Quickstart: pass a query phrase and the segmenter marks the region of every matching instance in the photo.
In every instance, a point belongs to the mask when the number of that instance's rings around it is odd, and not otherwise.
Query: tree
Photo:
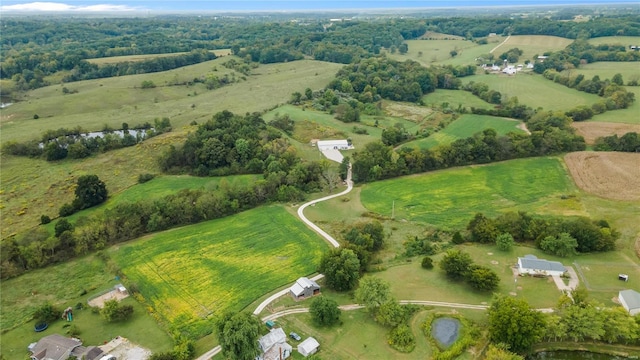
[[[499,285],[500,279],[496,272],[489,268],[484,266],[474,264],[469,267],[469,272],[467,276],[467,280],[471,286],[478,290],[485,291],[491,291],[496,289]]]
[[[459,250],[451,249],[447,251],[447,252],[440,262],[440,267],[446,272],[447,276],[456,280],[462,279],[467,273],[471,264],[473,262],[469,254],[466,253]]]
[[[105,183],[99,179],[97,175],[85,175],[78,178],[77,185],[75,192],[76,198],[74,202],[75,207],[79,210],[91,207],[106,201],[108,194]]]
[[[325,275],[326,285],[330,288],[339,291],[345,291],[353,289],[357,284],[360,274],[360,262],[357,256],[352,250],[343,248],[339,248],[331,250],[323,255],[320,262],[319,271]]]
[[[547,236],[541,241],[539,245],[540,249],[550,254],[556,255],[562,257],[566,257],[577,254],[578,243],[576,239],[572,237],[569,233],[562,233],[557,236]]]
[[[331,326],[338,322],[340,318],[341,312],[336,301],[330,299],[323,296],[317,296],[312,302],[310,306],[309,311],[313,320],[317,325],[324,326]]]
[[[308,88],[306,88],[305,91],[305,96],[307,99],[308,100],[312,100],[313,98],[313,93],[312,89]]]
[[[261,336],[262,324],[258,318],[249,313],[238,313],[228,312],[222,316],[221,320],[216,323],[219,342],[223,356],[228,359],[237,360],[253,360],[261,353],[257,339]]]
[[[499,233],[497,229],[493,220],[489,219],[481,213],[477,213],[474,217],[469,223],[467,227],[471,234],[471,241],[475,242],[484,243],[494,243]]]
[[[516,354],[509,351],[507,345],[501,343],[496,345],[490,344],[488,349],[485,355],[485,360],[524,360],[524,357]]]
[[[388,336],[388,341],[389,345],[399,351],[408,353],[412,351],[415,347],[416,343],[415,337],[407,324],[401,324],[396,327],[392,329]]]
[[[407,311],[407,307],[402,305],[397,301],[391,298],[390,300],[382,304],[379,308],[375,318],[377,322],[384,326],[395,327],[405,322],[409,316],[411,312]]]
[[[496,245],[499,250],[504,251],[510,251],[515,243],[513,238],[511,234],[507,233],[503,233],[496,238]]]
[[[100,312],[102,316],[106,321],[111,322],[127,320],[129,318],[130,318],[134,311],[133,306],[129,305],[120,305],[117,300],[108,300],[104,302],[104,306]]]
[[[457,231],[453,234],[451,242],[454,244],[461,244],[465,242],[465,240],[459,231]]]
[[[545,326],[544,315],[530,307],[526,300],[503,295],[495,298],[488,311],[489,321],[489,332],[491,340],[495,343],[504,343],[508,345],[510,349],[516,352],[522,352],[527,351],[530,347],[541,339],[545,331]]]
[[[61,234],[66,231],[73,231],[74,227],[73,226],[67,219],[63,218],[59,220],[58,220],[55,225],[55,237],[60,237]]]
[[[433,267],[434,267],[432,258],[428,256],[425,256],[422,260],[421,264],[422,268],[427,269],[433,269]]]
[[[355,298],[358,303],[364,305],[368,312],[375,316],[378,309],[381,305],[387,302],[391,299],[391,292],[389,283],[379,278],[371,276],[368,276],[361,279],[358,289],[355,292]]]
[[[611,82],[612,83],[621,86],[623,86],[624,83],[622,75],[619,73],[617,73],[612,77]]]
[[[43,322],[50,323],[58,319],[61,313],[61,312],[57,309],[50,303],[46,303],[35,310],[33,317],[38,322]]]

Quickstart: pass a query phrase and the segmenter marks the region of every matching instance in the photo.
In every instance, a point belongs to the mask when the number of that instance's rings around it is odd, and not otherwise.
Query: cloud
[[[11,11],[31,11],[35,12],[39,11],[70,12],[102,12],[125,11],[139,10],[139,9],[123,5],[100,4],[92,5],[84,5],[76,6],[63,3],[49,2],[34,2],[29,3],[10,5],[4,5],[0,6],[0,12]]]

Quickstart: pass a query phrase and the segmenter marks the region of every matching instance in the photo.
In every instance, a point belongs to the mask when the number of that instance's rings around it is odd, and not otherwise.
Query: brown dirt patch
[[[410,104],[385,101],[383,104],[384,111],[391,116],[400,117],[417,123],[422,122],[425,118],[433,113],[433,110],[428,108]]]
[[[569,171],[578,187],[587,192],[604,198],[616,200],[640,200],[640,154],[631,153],[609,152],[575,152],[566,155],[564,159]]]
[[[94,307],[103,308],[106,301],[113,300],[121,301],[123,299],[129,296],[129,294],[125,292],[125,293],[120,292],[116,290],[113,290],[92,299],[88,301],[89,306]]]
[[[571,124],[576,130],[578,134],[584,137],[587,144],[593,144],[598,137],[610,136],[615,134],[621,136],[629,132],[640,132],[640,124],[609,123],[605,122],[575,122]]]

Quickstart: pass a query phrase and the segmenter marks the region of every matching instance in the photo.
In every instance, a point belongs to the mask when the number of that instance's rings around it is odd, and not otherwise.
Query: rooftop
[[[531,269],[535,270],[554,271],[559,271],[563,272],[566,271],[565,267],[560,262],[554,261],[550,261],[543,259],[539,259],[533,255],[526,255],[525,257],[519,258],[519,262],[520,262],[523,268]]]
[[[640,308],[640,294],[636,291],[629,289],[625,290],[623,290],[619,292],[619,297],[623,297],[624,299],[626,304],[628,305],[629,309],[636,309]]]

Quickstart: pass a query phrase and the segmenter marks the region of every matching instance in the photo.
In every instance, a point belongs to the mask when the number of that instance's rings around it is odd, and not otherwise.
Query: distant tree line
[[[19,156],[42,157],[49,161],[55,161],[67,158],[76,159],[85,158],[97,153],[102,153],[113,150],[134,145],[144,140],[172,130],[169,118],[163,118],[154,120],[154,127],[149,122],[130,128],[136,131],[135,136],[130,133],[130,129],[127,123],[123,123],[122,136],[115,133],[113,129],[106,127],[102,130],[103,134],[94,137],[82,136],[87,132],[79,127],[72,129],[61,128],[57,130],[49,130],[44,133],[40,140],[33,140],[24,142],[10,141],[3,144],[2,150],[8,154]]]
[[[443,145],[430,149],[423,149],[403,147],[396,151],[391,147],[379,142],[370,143],[353,155],[353,181],[358,182],[366,182],[457,166],[492,162],[518,158],[546,155],[567,152],[584,150],[586,146],[583,137],[575,135],[574,130],[570,127],[571,119],[561,112],[538,112],[526,122],[531,135],[512,133],[502,136],[498,136],[494,129],[489,129],[465,139],[459,139],[450,144]]]

